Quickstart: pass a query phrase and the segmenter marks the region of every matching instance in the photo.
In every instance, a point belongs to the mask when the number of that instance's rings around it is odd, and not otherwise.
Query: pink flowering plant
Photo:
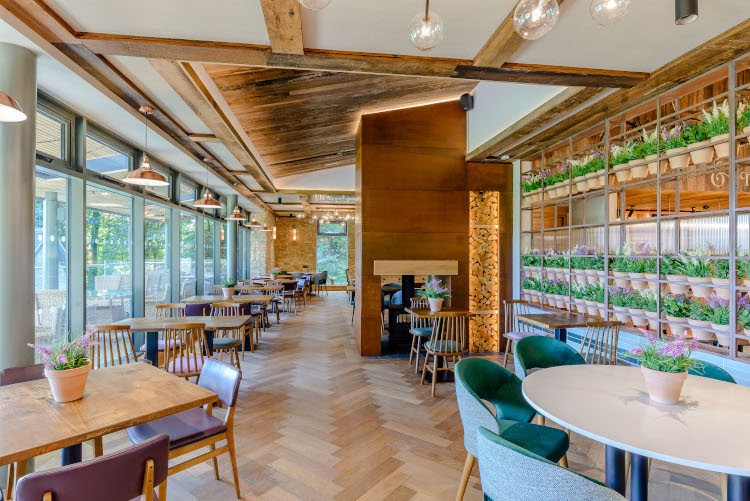
[[[271,274],[277,274],[282,270],[279,267],[275,267],[271,270]]]
[[[640,361],[643,367],[657,371],[671,373],[682,373],[693,367],[697,367],[701,364],[696,360],[691,358],[691,354],[698,346],[698,342],[692,339],[688,340],[685,336],[681,337],[677,337],[672,341],[665,341],[659,340],[650,332],[644,329],[639,329],[648,339],[648,344],[637,347],[630,350],[629,354],[636,359]]]
[[[425,288],[419,291],[419,296],[423,298],[432,298],[434,299],[439,298],[450,297],[449,289],[442,286],[442,281],[432,278],[425,286]]]
[[[48,346],[40,345],[28,344],[28,346],[36,350],[41,356],[46,370],[51,371],[59,371],[84,367],[90,363],[90,348],[97,343],[91,342],[91,336],[95,333],[92,331],[88,331],[71,342],[62,342]]]

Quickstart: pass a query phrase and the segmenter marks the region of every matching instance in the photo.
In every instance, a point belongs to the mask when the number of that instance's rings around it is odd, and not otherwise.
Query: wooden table
[[[20,461],[63,448],[63,464],[81,462],[81,446],[82,442],[219,400],[216,394],[162,370],[144,363],[133,363],[90,371],[83,399],[67,403],[56,403],[52,397],[48,381],[44,379],[0,387],[0,466]]]
[[[118,321],[114,324],[128,326],[131,332],[146,332],[146,359],[150,360],[154,366],[158,366],[158,351],[157,346],[158,332],[163,331],[171,325],[182,323],[200,323],[205,325],[206,349],[209,356],[213,354],[213,345],[214,331],[221,330],[237,330],[243,328],[253,317],[249,315],[240,315],[236,316],[195,316],[160,318],[131,318]],[[247,337],[252,335],[251,330],[245,337],[243,348],[249,351],[250,347],[247,343]]]
[[[380,290],[384,293],[389,294],[397,292],[402,290],[402,286],[382,285]]]
[[[440,312],[434,312],[429,309],[431,308],[412,308],[408,307],[403,310],[407,313],[416,316],[419,318],[436,318],[442,316],[464,314],[471,317],[473,313],[465,309],[449,307],[443,306]]]
[[[567,328],[586,327],[589,322],[597,321],[597,319],[583,315],[564,313],[543,313],[541,314],[523,314],[515,315],[520,324],[524,322],[544,329],[552,330],[556,339],[565,342],[567,341]]]
[[[259,290],[268,291],[279,291],[283,289],[283,285],[274,285],[265,284],[261,285],[246,285],[236,286],[234,290],[245,291],[255,291]]]
[[[540,413],[564,427],[606,445],[606,471],[607,485],[624,495],[626,486],[625,451],[631,452],[631,500],[647,500],[648,457],[691,467],[728,474],[728,500],[750,500],[750,434],[744,433],[750,414],[750,388],[694,375],[688,375],[680,401],[675,405],[660,404],[650,400],[640,368],[621,366],[580,365],[555,367],[536,371],[526,377],[522,386],[524,397]]]
[[[273,295],[239,295],[235,294],[231,299],[226,299],[222,296],[218,295],[210,295],[192,296],[182,300],[181,303],[211,303],[222,302],[245,303],[268,303],[272,301],[274,297]]]

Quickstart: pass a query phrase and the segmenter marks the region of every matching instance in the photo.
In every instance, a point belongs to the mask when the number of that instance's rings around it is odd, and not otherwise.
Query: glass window
[[[145,253],[145,317],[152,317],[156,315],[155,305],[170,303],[169,242],[169,229],[170,209],[162,205],[147,201],[145,205],[144,239]]]
[[[197,273],[196,258],[197,243],[196,238],[196,223],[197,217],[191,214],[185,212],[181,212],[180,217],[180,301],[196,294],[196,277]]]
[[[197,190],[192,186],[183,182],[180,185],[180,198],[179,202],[184,205],[191,206],[196,202],[197,198],[196,199]]]
[[[322,272],[327,271],[329,280],[332,284],[338,281],[340,283],[346,283],[346,270],[348,267],[348,249],[347,228],[345,222],[318,222],[317,250],[317,271]]]
[[[56,173],[37,167],[36,171],[35,204],[35,342],[41,344],[48,344],[59,341],[68,332],[68,296],[67,291],[68,263],[68,180]]]
[[[214,221],[210,219],[204,219],[204,293],[208,294],[213,292],[214,278]]]
[[[150,160],[152,165],[152,170],[158,172],[164,176],[170,184],[166,186],[149,186],[145,187],[145,192],[150,194],[155,195],[166,200],[171,200],[171,186],[172,180],[171,176],[166,169],[158,167],[153,160]]]
[[[37,110],[36,117],[36,149],[38,153],[54,158],[62,159],[66,158],[65,152],[66,146],[65,140],[66,128],[66,123],[42,111]]]
[[[120,180],[124,179],[127,175],[131,165],[131,157],[107,144],[89,135],[86,139],[86,165],[87,169],[112,178]]]
[[[86,289],[87,293],[86,314],[86,325],[108,324],[132,316],[132,283],[131,279],[132,217],[132,201],[131,197],[89,184],[86,193]]]
[[[226,281],[227,277],[227,247],[226,243],[227,229],[227,223],[221,223],[220,238],[220,254],[221,258],[220,263],[220,282]]]

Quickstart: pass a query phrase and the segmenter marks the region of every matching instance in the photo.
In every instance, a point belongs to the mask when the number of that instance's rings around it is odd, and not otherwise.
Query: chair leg
[[[568,468],[568,465],[567,454],[564,454],[562,458],[560,460],[559,464],[565,468]]]
[[[93,438],[94,452],[94,457],[99,457],[103,455],[103,441],[102,437],[98,437],[94,439]]]
[[[216,480],[220,480],[219,474],[217,457],[213,457],[212,459],[215,477]],[[215,451],[216,447],[215,444],[211,444],[210,447],[211,452]]]
[[[458,492],[456,497],[456,501],[462,501],[465,493],[473,466],[475,458],[471,453],[467,452],[467,454],[461,479]]]
[[[410,351],[409,364],[413,363],[412,362],[413,357],[415,349],[415,343],[417,338],[418,337],[413,335],[412,337],[412,341]],[[417,368],[418,366],[418,357],[417,359]]]
[[[167,479],[166,479],[159,485],[158,492],[158,496],[160,500],[166,500],[167,498]]]
[[[8,476],[6,486],[6,495],[8,499],[13,498],[13,492],[15,485],[15,463],[10,463],[8,466],[8,473],[7,471]]]
[[[235,446],[234,442],[233,433],[229,428],[227,434],[227,443],[229,450],[232,467],[235,485],[237,497],[239,499],[241,499],[238,474],[236,460]]]
[[[537,416],[538,420],[538,424],[542,426],[545,426],[545,416],[541,415],[543,414],[538,414]]]
[[[504,362],[503,367],[507,369],[508,356],[512,341],[510,339],[506,339],[506,347],[504,357]]]
[[[424,384],[426,376],[427,368],[428,363],[430,355],[428,351],[425,356],[425,360],[422,373],[421,380],[420,384]]]
[[[437,375],[437,369],[438,357],[436,354],[434,357],[432,379],[432,390],[431,395],[434,399],[435,394]],[[447,364],[447,360],[444,360],[446,364]]]

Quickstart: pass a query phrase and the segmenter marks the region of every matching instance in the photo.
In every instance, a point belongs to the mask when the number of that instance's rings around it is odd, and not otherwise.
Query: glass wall
[[[133,302],[131,273],[132,267],[132,198],[88,183],[86,192],[86,325],[108,324],[132,316]]]
[[[181,212],[180,215],[180,300],[195,295],[197,291],[196,274],[197,276],[197,263],[196,259],[197,247],[196,225],[197,217],[189,213]]]
[[[124,179],[127,175],[131,167],[133,159],[132,155],[118,149],[113,142],[109,142],[97,135],[89,134],[86,139],[86,165],[87,169],[101,175],[118,180]]]
[[[213,292],[214,278],[214,221],[209,219],[204,219],[204,293],[209,293]]]
[[[145,203],[144,220],[145,278],[145,317],[155,316],[155,305],[160,304],[170,303],[169,243],[169,231],[170,209],[163,205],[149,201]]]
[[[41,344],[57,343],[68,330],[68,296],[67,292],[68,270],[68,179],[52,171],[37,166],[36,173],[35,200],[35,297],[34,305],[35,321],[35,342]]]
[[[227,278],[227,248],[226,244],[227,230],[227,223],[221,223],[220,230],[220,279],[218,283],[224,282]]]
[[[348,249],[347,226],[345,222],[318,222],[317,247],[317,261],[316,268],[318,272],[327,271],[329,283],[346,283],[346,271],[348,267]]]

